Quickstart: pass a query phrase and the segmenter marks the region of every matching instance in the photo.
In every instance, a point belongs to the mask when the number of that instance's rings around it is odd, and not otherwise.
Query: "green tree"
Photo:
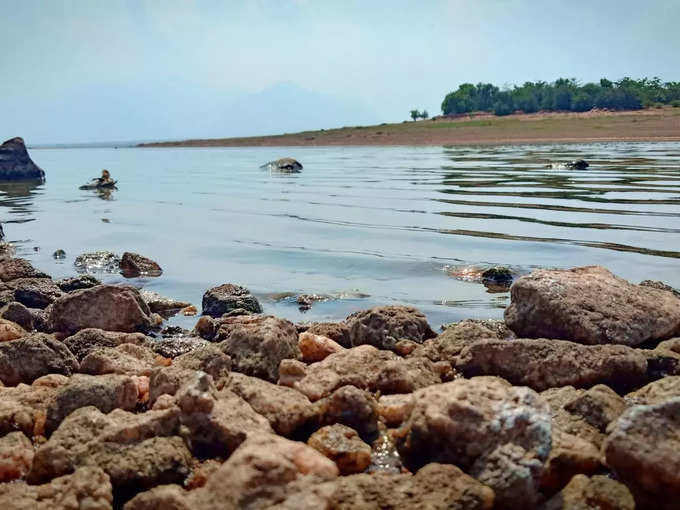
[[[415,121],[419,118],[421,114],[420,114],[419,110],[415,109],[410,111],[410,115],[413,121]]]
[[[423,110],[423,112],[421,112],[420,117],[423,119],[428,119],[429,117],[429,112],[428,114],[427,110]]]

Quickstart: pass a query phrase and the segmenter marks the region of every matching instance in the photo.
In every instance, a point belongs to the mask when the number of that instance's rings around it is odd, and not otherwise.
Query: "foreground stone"
[[[16,480],[25,477],[31,467],[34,455],[34,450],[31,441],[21,432],[12,432],[3,437],[0,437],[0,483]]]
[[[9,286],[14,289],[15,300],[29,308],[33,308],[44,309],[64,294],[62,291],[50,278],[20,278],[9,282]]]
[[[39,333],[34,333],[15,340],[0,343],[0,382],[8,386],[14,386],[20,383],[31,383],[39,377],[49,374],[57,374],[70,375],[78,370],[78,362],[68,349],[50,335]]]
[[[335,462],[339,470],[340,474],[345,475],[363,472],[369,466],[371,459],[371,447],[362,441],[355,430],[342,424],[336,424],[321,428],[310,437],[307,444]]]
[[[349,329],[345,323],[339,322],[328,322],[326,323],[314,323],[305,331],[311,334],[323,336],[331,339],[343,347],[348,348],[352,346],[351,343]]]
[[[643,387],[636,391],[630,393],[625,396],[625,402],[629,405],[649,405],[660,404],[677,397],[680,397],[680,376],[670,376],[655,381]]]
[[[79,372],[91,375],[118,374],[134,376],[150,376],[153,368],[158,365],[165,366],[170,365],[170,360],[162,357],[147,348],[128,343],[114,348],[108,347],[97,347],[81,360]]]
[[[149,331],[153,324],[148,306],[144,302],[136,289],[128,286],[102,285],[95,287],[74,292],[55,301],[47,310],[50,324],[54,331],[71,334],[87,328],[93,328],[126,333]]]
[[[202,302],[203,314],[217,318],[231,311],[238,309],[242,309],[256,313],[261,313],[262,309],[258,301],[250,292],[247,288],[233,284],[225,284],[210,289],[204,294]]]
[[[144,276],[156,277],[162,275],[162,268],[154,261],[148,258],[138,254],[129,252],[125,252],[120,261],[120,266],[119,266],[124,277],[129,278]]]
[[[20,325],[5,319],[0,319],[0,342],[4,342],[17,339],[22,337],[26,335],[26,331]]]
[[[402,458],[413,468],[432,462],[454,463],[495,491],[497,504],[510,508],[530,507],[536,503],[543,465],[551,450],[551,418],[548,404],[533,391],[524,387],[515,387],[500,379],[491,377],[481,377],[468,380],[458,380],[421,389],[414,393],[414,407],[404,427],[404,434],[398,445]]]
[[[49,278],[49,276],[33,267],[29,261],[21,258],[4,258],[0,260],[0,280],[3,282],[9,282],[21,278]]]
[[[33,180],[44,182],[45,178],[45,172],[32,161],[28,153],[23,139],[19,137],[15,137],[6,141],[0,145],[0,181],[10,181]]]
[[[613,343],[634,346],[650,340],[664,340],[680,333],[680,300],[667,291],[629,283],[600,266],[587,266],[568,270],[539,270],[518,279],[511,288],[511,303],[505,312],[506,323],[519,337],[532,338],[552,338],[569,340],[589,344]]]
[[[436,336],[428,324],[425,316],[415,308],[406,306],[382,306],[354,313],[345,320],[349,329],[351,345],[355,346],[367,344],[382,349],[388,349],[393,350],[400,340],[409,340],[419,343]]]
[[[316,407],[319,414],[319,423],[323,425],[343,424],[356,430],[363,439],[370,441],[376,437],[378,432],[378,404],[374,396],[369,392],[347,384],[337,389],[329,396],[318,401]]]
[[[511,341],[499,340],[480,340],[462,350],[456,363],[456,369],[468,377],[479,375],[493,375],[501,377],[516,385],[525,385],[539,391],[554,387],[560,387],[570,385],[576,387],[588,387],[598,384],[604,384],[616,388],[628,389],[643,384],[647,369],[646,357],[638,351],[629,347],[618,345],[586,346],[568,341],[540,339],[520,339]]]
[[[573,477],[564,489],[540,506],[539,510],[635,510],[636,506],[632,495],[626,486],[605,476],[597,475],[590,478],[580,474]]]
[[[329,355],[343,350],[344,348],[334,341],[324,336],[318,335],[308,332],[304,332],[299,334],[298,346],[301,352],[303,361],[310,363],[320,361],[324,359]]]

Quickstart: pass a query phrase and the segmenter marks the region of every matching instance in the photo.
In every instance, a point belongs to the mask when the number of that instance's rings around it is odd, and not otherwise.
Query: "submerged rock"
[[[138,254],[129,252],[125,252],[121,258],[119,267],[123,276],[127,278],[132,278],[141,276],[154,277],[158,277],[163,273],[162,268],[154,261],[148,258]]]
[[[187,307],[192,305],[189,303],[168,298],[152,291],[142,289],[140,292],[142,298],[149,307],[152,313],[157,313],[163,317],[168,318],[176,314]]]
[[[45,177],[45,172],[32,161],[28,153],[23,139],[19,137],[15,137],[4,142],[0,147],[0,181],[38,180],[44,183]]]
[[[95,273],[99,272],[108,273],[118,273],[120,269],[120,264],[121,260],[119,256],[111,252],[105,251],[99,251],[82,254],[77,257],[74,262],[77,271],[87,273]]]
[[[227,313],[234,310],[241,309],[256,313],[261,313],[262,309],[259,302],[250,292],[247,288],[233,284],[225,284],[209,289],[204,295],[202,301],[203,314],[218,318]]]
[[[266,163],[260,167],[262,168],[267,168],[271,170],[279,171],[285,173],[297,173],[304,168],[301,163],[296,160],[292,158],[283,158]]]

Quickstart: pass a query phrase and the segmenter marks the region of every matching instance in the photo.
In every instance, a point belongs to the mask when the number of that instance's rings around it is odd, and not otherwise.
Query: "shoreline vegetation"
[[[277,135],[171,141],[138,144],[137,147],[222,147],[289,146],[358,146],[457,145],[491,145],[537,143],[573,143],[635,141],[680,141],[680,108],[658,105],[646,109],[618,111],[595,109],[584,112],[553,112],[517,113],[501,116],[488,112],[474,112],[433,117],[425,120],[367,126],[343,127]]]

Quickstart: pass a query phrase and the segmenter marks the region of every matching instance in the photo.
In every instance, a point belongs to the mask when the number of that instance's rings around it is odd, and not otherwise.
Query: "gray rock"
[[[194,350],[204,346],[209,345],[209,342],[197,336],[174,336],[166,338],[158,339],[153,343],[153,350],[160,355],[167,358],[175,358],[181,355],[192,352]]]
[[[90,288],[101,285],[100,281],[90,275],[83,274],[75,277],[61,279],[55,282],[58,287],[64,292],[69,293],[78,290]]]
[[[78,370],[78,362],[65,345],[49,335],[38,333],[34,333],[15,340],[0,343],[0,382],[11,387],[23,382],[29,384],[39,377],[49,374],[57,374],[70,375]]]
[[[103,347],[115,347],[119,345],[128,343],[150,348],[155,347],[155,342],[151,339],[140,333],[126,333],[107,331],[101,329],[91,328],[81,330],[75,334],[66,338],[63,342],[78,360],[82,361],[92,350]]]
[[[368,344],[381,349],[394,349],[398,341],[406,339],[419,343],[436,336],[428,324],[425,316],[415,308],[406,306],[393,305],[373,308],[368,310],[357,312],[349,316],[346,321],[350,334],[350,339],[353,346]]]
[[[171,299],[152,291],[142,289],[140,292],[141,298],[147,303],[152,313],[157,313],[165,318],[168,318],[178,313],[182,309],[191,305],[191,303]]]
[[[50,278],[19,278],[10,282],[9,286],[14,289],[14,294],[16,301],[30,308],[44,309],[64,294],[62,291]]]
[[[44,183],[45,177],[45,172],[34,163],[29,156],[23,139],[19,137],[15,137],[4,142],[0,147],[0,181],[38,180]]]
[[[203,314],[218,318],[229,312],[240,308],[249,311],[256,313],[261,313],[262,309],[258,301],[250,292],[247,288],[233,284],[225,284],[209,289],[204,295],[202,301]]]
[[[0,317],[13,322],[19,325],[26,330],[31,331],[35,329],[33,315],[29,309],[23,304],[16,302],[12,302],[7,304],[0,309]]]
[[[285,173],[299,173],[299,171],[303,169],[303,165],[296,160],[292,158],[280,158],[280,159],[269,162],[261,166],[261,168],[267,168],[271,170],[278,171]]]

